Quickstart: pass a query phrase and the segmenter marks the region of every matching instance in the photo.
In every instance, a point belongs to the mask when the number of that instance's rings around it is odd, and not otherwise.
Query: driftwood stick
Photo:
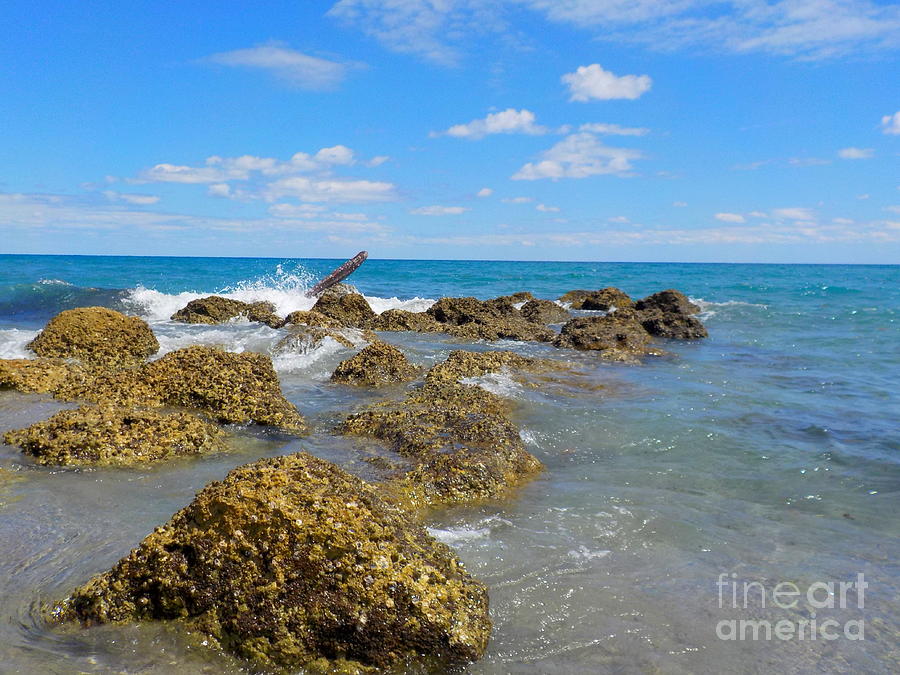
[[[340,282],[346,278],[351,274],[366,260],[368,255],[367,251],[361,251],[355,256],[341,265],[325,278],[317,283],[315,286],[306,292],[306,297],[314,297],[318,296],[326,290]]]

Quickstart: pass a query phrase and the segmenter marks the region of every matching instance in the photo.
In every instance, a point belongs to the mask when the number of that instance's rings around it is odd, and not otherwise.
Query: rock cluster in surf
[[[331,381],[362,386],[381,386],[405,382],[415,379],[420,371],[412,365],[401,351],[395,347],[380,340],[366,347],[354,356],[338,364],[331,377]]]
[[[278,328],[283,324],[283,320],[275,314],[275,306],[269,302],[258,302],[248,303],[219,296],[210,296],[190,301],[186,306],[172,315],[171,320],[185,323],[204,324],[219,324],[241,317],[249,321],[263,323],[273,328]]]

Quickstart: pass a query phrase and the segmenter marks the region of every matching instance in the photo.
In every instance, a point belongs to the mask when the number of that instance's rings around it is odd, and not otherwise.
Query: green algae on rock
[[[224,649],[267,669],[327,668],[329,662],[342,667],[396,667],[411,659],[422,659],[443,670],[481,657],[490,635],[487,588],[469,575],[450,549],[435,540],[375,488],[326,461],[301,453],[258,461],[232,470],[223,481],[209,484],[192,501],[107,572],[89,581],[51,611],[56,621],[77,621],[83,625],[140,620],[179,620],[187,629],[205,634]]]
[[[525,357],[510,351],[499,351],[477,352],[461,350],[455,350],[442,362],[432,367],[426,375],[426,382],[430,384],[453,383],[468,377],[475,377],[509,368],[527,371],[535,371],[551,369],[560,365],[546,360],[542,360]]]
[[[13,389],[25,393],[53,393],[58,389],[76,372],[82,370],[80,366],[67,363],[61,359],[51,359],[39,358],[37,359],[0,359],[0,389]]]
[[[554,342],[554,346],[599,351],[601,356],[609,360],[626,361],[635,361],[638,356],[650,353],[649,345],[651,337],[638,320],[633,310],[619,310],[605,316],[581,317],[572,319],[563,326],[560,334]]]
[[[446,325],[445,330],[452,335],[465,339],[480,339],[490,341],[504,339],[548,342],[553,339],[554,333],[545,327],[526,320],[510,302],[502,298],[484,302],[472,297],[442,298],[426,311],[437,321]]]
[[[377,403],[349,417],[338,427],[341,433],[378,439],[386,443],[390,449],[416,463],[409,472],[395,476],[385,486],[385,491],[411,510],[433,506],[467,503],[501,497],[512,488],[525,482],[542,470],[542,464],[524,449],[518,430],[507,417],[507,405],[502,399],[478,387],[446,382],[424,386],[408,395],[404,400]]]
[[[21,447],[23,452],[44,465],[128,465],[164,460],[175,456],[196,455],[224,450],[225,433],[216,426],[188,413],[180,412],[165,414],[155,411],[105,405],[101,406],[91,405],[72,410],[61,411],[47,420],[36,423],[24,429],[7,432],[3,442]]]
[[[268,356],[251,352],[233,353],[214,347],[196,345],[174,351],[153,362],[131,369],[98,373],[70,381],[55,396],[64,400],[83,399],[94,402],[122,405],[177,406],[202,410],[221,423],[254,423],[275,426],[287,431],[301,433],[306,431],[306,426],[299,412],[282,394],[278,378]]]
[[[338,364],[331,377],[331,381],[361,386],[381,386],[405,382],[415,379],[419,373],[419,369],[412,365],[399,349],[382,341],[378,341],[371,344],[352,357]]]
[[[311,311],[318,312],[338,321],[346,326],[361,328],[377,316],[363,296],[357,293],[349,293],[341,295],[326,292],[317,301]]]
[[[615,287],[607,287],[596,291],[586,290],[577,290],[569,291],[559,298],[560,302],[568,303],[572,309],[609,311],[614,308],[619,309],[631,308],[634,304],[631,298],[623,291]]]
[[[271,327],[276,328],[282,325],[283,320],[275,314],[275,307],[272,303],[264,301],[249,303],[214,295],[203,298],[192,300],[183,308],[172,315],[171,320],[180,322],[198,324],[220,324],[238,317],[243,317],[250,321],[263,323]]]
[[[442,332],[446,331],[446,326],[438,322],[428,312],[414,312],[398,309],[388,309],[367,323],[369,329],[381,331],[411,331],[427,333]]]
[[[282,326],[287,326],[296,324],[314,327],[329,328],[340,328],[344,325],[338,320],[316,311],[311,311],[297,310],[289,314],[283,321]]]
[[[138,317],[127,316],[119,312],[102,307],[85,307],[63,311],[52,318],[43,329],[27,346],[39,356],[54,358],[76,358],[87,364],[93,364],[118,367],[138,364],[159,350],[159,343],[147,323]]]
[[[528,300],[520,309],[521,314],[526,320],[544,325],[565,322],[571,318],[571,314],[565,309],[556,303],[548,300],[536,300]]]

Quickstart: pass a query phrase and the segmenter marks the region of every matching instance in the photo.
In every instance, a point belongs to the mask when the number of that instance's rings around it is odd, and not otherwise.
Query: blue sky
[[[900,4],[862,0],[676,0],[365,0],[269,2],[34,2],[0,6],[0,228],[6,252],[304,257],[347,257],[364,248],[374,257],[574,260],[822,262],[900,263]]]

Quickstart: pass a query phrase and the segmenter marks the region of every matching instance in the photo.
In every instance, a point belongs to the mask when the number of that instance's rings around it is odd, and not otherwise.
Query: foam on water
[[[6,359],[29,358],[33,358],[34,354],[26,349],[26,345],[38,334],[38,331],[34,331],[18,329],[5,329],[0,331],[0,358]]]
[[[478,376],[463,378],[459,381],[463,384],[475,385],[480,387],[491,393],[508,398],[515,398],[520,396],[523,390],[521,385],[512,378],[509,370],[505,368],[501,371]]]
[[[436,301],[433,299],[417,297],[405,300],[400,299],[396,297],[384,298],[373,296],[363,296],[376,314],[379,314],[390,309],[398,309],[413,312],[423,312],[432,306]]]

